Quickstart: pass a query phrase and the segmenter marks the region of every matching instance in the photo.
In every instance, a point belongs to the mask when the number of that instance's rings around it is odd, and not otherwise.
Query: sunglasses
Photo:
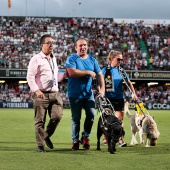
[[[42,44],[53,45],[54,45],[54,42],[52,42],[48,41],[50,42],[45,42]]]
[[[117,61],[123,61],[123,59],[117,58],[116,57]]]

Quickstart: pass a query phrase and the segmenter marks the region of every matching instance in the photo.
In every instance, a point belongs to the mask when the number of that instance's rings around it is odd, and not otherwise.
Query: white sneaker
[[[120,147],[126,147],[127,146],[127,142],[126,144],[123,140],[121,143],[118,143],[119,148]]]

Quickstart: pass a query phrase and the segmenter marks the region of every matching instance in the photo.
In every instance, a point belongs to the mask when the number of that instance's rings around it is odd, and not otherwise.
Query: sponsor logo
[[[155,103],[151,104],[153,103],[148,103],[147,105],[146,103],[146,108],[149,110],[153,109],[158,110],[162,110],[160,109],[165,110],[166,110],[170,109],[170,105],[168,104]],[[133,108],[134,110],[134,105],[136,104],[132,103],[129,103],[129,108],[132,109]]]
[[[150,103],[147,105],[148,109],[152,109],[152,104]]]
[[[18,102],[8,103],[10,102],[6,103],[3,102],[3,108],[29,108],[29,104],[27,103],[21,103],[23,102],[19,103]]]
[[[170,105],[166,104],[156,103],[152,104],[150,103],[147,105],[148,109],[162,109],[167,110],[165,109],[170,109]]]
[[[166,104],[154,103],[153,105],[153,109],[170,109],[170,105]]]

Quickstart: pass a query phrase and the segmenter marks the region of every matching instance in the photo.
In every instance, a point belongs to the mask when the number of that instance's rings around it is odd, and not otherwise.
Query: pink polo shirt
[[[33,56],[30,61],[28,66],[27,75],[27,80],[30,87],[31,92],[34,92],[38,90],[45,91],[58,91],[58,82],[62,81],[64,73],[58,73],[58,67],[57,65],[55,56],[54,55],[52,59],[51,57],[51,61],[50,63],[49,62],[47,59],[46,55],[41,51],[41,52]],[[57,83],[54,83],[54,79],[55,77],[55,82]],[[50,67],[50,65],[51,62],[51,65]],[[54,72],[54,77],[53,75]]]

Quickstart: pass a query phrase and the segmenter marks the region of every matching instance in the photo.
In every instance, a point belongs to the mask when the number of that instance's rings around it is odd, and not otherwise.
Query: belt
[[[55,93],[57,91],[42,91],[42,93]]]

